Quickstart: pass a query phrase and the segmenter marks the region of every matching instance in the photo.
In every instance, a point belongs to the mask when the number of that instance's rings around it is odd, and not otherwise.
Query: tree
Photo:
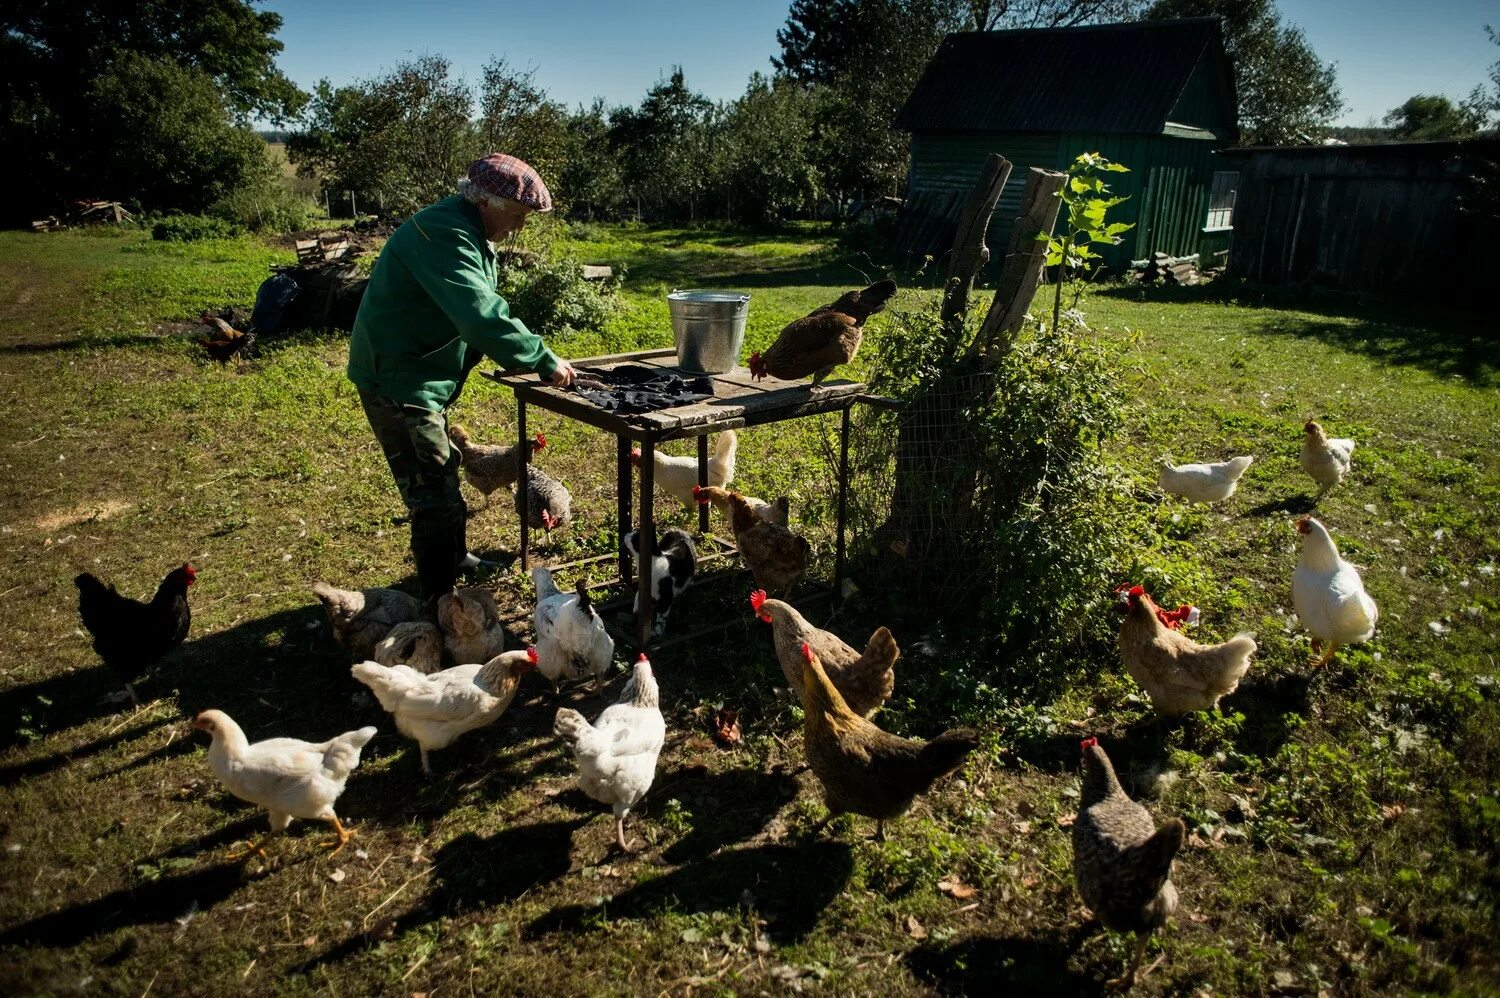
[[[897,193],[905,179],[909,137],[888,127],[946,34],[962,24],[956,0],[798,0],[792,7],[786,27],[777,35],[783,50],[780,58],[773,59],[782,77],[816,89],[817,99],[818,164],[826,185],[838,201],[859,192]]]
[[[698,199],[708,185],[702,167],[715,123],[713,119],[714,105],[700,94],[688,89],[682,69],[676,66],[668,79],[659,82],[648,91],[639,108],[616,107],[610,114],[610,145],[619,155],[627,193],[636,200],[638,207],[650,207],[659,217],[696,217]]]
[[[744,94],[729,107],[725,123],[721,185],[727,214],[734,219],[753,224],[772,224],[786,220],[816,202],[820,186],[813,135],[817,101],[810,91],[787,79],[772,81],[755,72]]]
[[[291,135],[286,149],[299,174],[321,179],[335,206],[351,191],[357,205],[377,206],[402,214],[414,211],[453,192],[455,183],[479,153],[480,141],[473,122],[474,92],[464,80],[450,77],[450,64],[438,55],[400,64],[386,75],[335,89],[325,80],[318,84],[301,132]]]
[[[283,21],[277,13],[256,10],[244,0],[201,0],[193,5],[160,0],[76,0],[70,3],[7,4],[0,14],[0,138],[19,177],[8,207],[11,216],[27,217],[69,198],[101,195],[99,159],[121,160],[120,150],[103,145],[107,138],[121,138],[120,120],[141,120],[140,108],[107,103],[125,96],[151,97],[122,78],[129,68],[148,66],[150,75],[184,92],[193,91],[192,112],[179,116],[167,109],[166,119],[203,125],[202,79],[215,91],[224,128],[257,115],[279,122],[295,114],[308,97],[277,69],[273,60],[283,45],[273,37]],[[175,146],[196,144],[197,137],[172,134],[165,126],[147,128],[159,144],[144,152],[159,161]],[[148,207],[173,208],[184,205],[143,200],[122,183],[111,187],[110,194]],[[194,83],[165,67],[176,67],[196,74]],[[242,166],[251,170],[262,153],[257,149]],[[165,183],[154,190],[186,188]],[[141,153],[140,140],[131,147]]]
[[[569,192],[559,181],[565,168],[570,145],[569,132],[570,117],[564,105],[549,99],[545,91],[535,83],[535,69],[519,70],[499,57],[484,65],[479,97],[479,119],[477,125],[482,155],[492,151],[504,152],[522,159],[537,170],[564,211]]]
[[[1456,105],[1444,95],[1418,95],[1410,98],[1400,106],[1384,115],[1384,123],[1393,128],[1395,138],[1413,141],[1474,138],[1484,126],[1486,115],[1483,107],[1467,100]]]
[[[968,26],[971,30],[986,31],[1001,28],[1051,28],[1134,20],[1147,5],[1148,0],[964,0],[958,5],[968,17]]]
[[[611,209],[623,199],[623,181],[618,160],[610,145],[610,124],[603,100],[597,98],[589,108],[579,107],[567,120],[567,147],[560,179],[560,187],[566,195],[574,213],[590,219]]]
[[[1306,143],[1324,131],[1344,106],[1336,80],[1335,65],[1320,61],[1299,28],[1284,24],[1273,0],[1157,0],[1145,15],[1150,20],[1214,15],[1224,21],[1226,48],[1235,68],[1240,127],[1244,144]]]

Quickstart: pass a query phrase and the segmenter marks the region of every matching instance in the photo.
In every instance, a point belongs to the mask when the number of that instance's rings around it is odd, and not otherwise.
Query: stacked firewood
[[[1175,258],[1165,253],[1157,252],[1138,270],[1141,283],[1154,283],[1159,280],[1165,284],[1184,286],[1200,283],[1197,264],[1200,257],[1196,254]]]

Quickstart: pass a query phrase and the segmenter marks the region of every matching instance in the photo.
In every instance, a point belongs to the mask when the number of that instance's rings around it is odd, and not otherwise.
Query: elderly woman
[[[412,552],[422,597],[430,602],[453,589],[460,571],[480,564],[466,545],[466,508],[458,484],[459,455],[448,439],[446,410],[458,397],[469,372],[486,354],[504,368],[532,369],[556,386],[571,385],[575,372],[520,320],[511,316],[507,302],[497,293],[495,243],[522,229],[530,212],[551,210],[551,194],[534,169],[515,157],[494,153],[473,163],[455,194],[416,213],[393,233],[377,260],[352,332],[348,372],[410,515]]]

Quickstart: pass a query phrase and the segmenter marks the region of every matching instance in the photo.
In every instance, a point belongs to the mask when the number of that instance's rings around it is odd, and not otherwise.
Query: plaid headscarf
[[[493,153],[472,163],[467,174],[470,181],[488,194],[516,201],[538,212],[549,212],[553,207],[550,193],[538,173],[530,166],[518,158],[500,153]]]

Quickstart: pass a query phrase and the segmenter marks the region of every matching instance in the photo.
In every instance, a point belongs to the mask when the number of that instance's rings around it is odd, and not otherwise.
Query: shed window
[[[1238,178],[1238,171],[1216,171],[1213,176],[1210,192],[1209,203],[1205,229],[1211,230],[1232,228],[1232,221]]]

